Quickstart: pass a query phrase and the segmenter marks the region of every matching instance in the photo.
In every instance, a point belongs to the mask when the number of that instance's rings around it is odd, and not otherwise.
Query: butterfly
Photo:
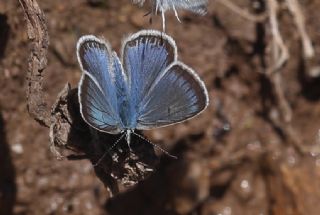
[[[177,11],[177,9],[182,9],[190,11],[200,15],[202,15],[206,14],[207,10],[207,8],[208,0],[152,0],[152,12],[157,15],[158,11],[160,12],[162,17],[162,21],[163,31],[165,31],[165,12],[171,9],[174,11],[176,18],[180,21]],[[133,3],[142,6],[145,2],[145,0],[132,0]]]
[[[78,95],[81,115],[85,122],[97,130],[111,134],[124,134],[130,149],[130,138],[135,129],[140,130],[147,130],[179,123],[197,115],[207,107],[209,102],[207,90],[204,84],[195,71],[183,63],[177,60],[177,47],[174,40],[163,32],[152,30],[142,30],[126,38],[122,45],[121,60],[111,48],[108,42],[91,35],[82,36],[77,43],[77,57],[83,73],[78,88]]]

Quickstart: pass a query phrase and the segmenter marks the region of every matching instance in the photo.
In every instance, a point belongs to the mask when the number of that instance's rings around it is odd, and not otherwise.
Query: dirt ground
[[[277,72],[281,73],[281,85],[274,85],[278,81],[266,73],[276,59],[272,59],[272,30],[267,19],[257,22],[244,17],[217,1],[209,0],[208,15],[201,17],[185,12],[179,12],[182,23],[177,21],[172,13],[168,13],[166,32],[175,39],[178,46],[179,59],[196,70],[205,83],[209,92],[210,104],[206,111],[188,122],[142,133],[150,140],[178,156],[177,160],[163,156],[157,169],[147,179],[111,198],[107,190],[96,176],[91,163],[87,160],[70,161],[66,159],[58,161],[49,149],[49,130],[41,126],[29,116],[26,106],[26,74],[30,49],[23,12],[18,1],[0,1],[0,214],[36,215],[51,214],[163,214],[248,215],[287,214],[320,215],[320,141],[319,137],[320,119],[320,57],[320,2],[315,0],[300,0],[302,10],[305,15],[306,29],[314,47],[315,55],[312,59],[305,59],[300,35],[295,25],[293,15],[283,6],[278,14],[279,28],[289,53],[289,59]],[[161,29],[161,19],[155,16],[151,25],[144,15],[150,10],[146,7],[140,8],[132,5],[129,0],[102,0],[90,1],[80,0],[66,1],[38,0],[47,18],[50,40],[48,63],[45,73],[45,92],[49,105],[53,104],[64,85],[69,81],[74,89],[82,75],[76,60],[75,46],[78,38],[85,34],[104,36],[118,53],[124,36],[142,29]],[[267,0],[239,0],[234,2],[248,13],[264,14]]]

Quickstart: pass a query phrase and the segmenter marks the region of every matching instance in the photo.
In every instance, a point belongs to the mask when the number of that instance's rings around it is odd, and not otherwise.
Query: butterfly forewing
[[[193,70],[180,62],[176,62],[169,67],[162,76],[157,79],[154,83],[141,105],[138,120],[137,129],[149,129],[164,126],[184,121],[198,114],[208,106],[208,96],[207,91],[203,83]]]

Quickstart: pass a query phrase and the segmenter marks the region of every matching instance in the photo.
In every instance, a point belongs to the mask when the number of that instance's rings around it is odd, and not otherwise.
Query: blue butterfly
[[[142,130],[146,130],[170,125],[184,121],[195,116],[204,110],[207,106],[209,102],[207,90],[203,82],[193,70],[181,62],[177,60],[177,48],[173,39],[167,35],[161,32],[152,30],[143,30],[126,38],[123,43],[121,61],[115,52],[111,50],[109,43],[92,35],[87,35],[80,38],[77,44],[77,55],[80,66],[83,73],[79,85],[78,94],[81,114],[85,122],[95,129],[112,134],[117,134],[122,133],[125,137],[130,148],[130,137],[135,129]]]
[[[190,11],[197,14],[202,15],[206,14],[207,10],[208,0],[152,0],[153,2],[153,7],[152,9],[153,13],[157,14],[159,10],[160,14],[161,13],[163,24],[163,32],[165,29],[165,12],[169,10],[173,10],[177,19],[180,21],[179,17],[178,16],[177,9],[182,9]],[[133,3],[142,6],[146,0],[132,0]]]

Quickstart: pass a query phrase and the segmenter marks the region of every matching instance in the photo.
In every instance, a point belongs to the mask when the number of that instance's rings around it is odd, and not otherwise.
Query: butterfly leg
[[[152,143],[152,142],[141,135],[132,131],[132,134],[136,135],[138,137],[147,142],[153,146],[157,148],[161,151],[168,156],[172,158],[177,159],[177,156],[171,155],[170,153],[163,149],[159,146],[156,144]]]
[[[162,20],[163,32],[165,32],[165,27],[166,29],[165,22],[165,14],[164,13],[166,12],[161,11]]]
[[[111,153],[111,151],[120,141],[124,136],[126,134],[122,134],[118,140],[107,150],[106,151],[99,159],[96,163],[93,164],[94,167],[98,166],[100,163],[105,157],[110,151]]]

